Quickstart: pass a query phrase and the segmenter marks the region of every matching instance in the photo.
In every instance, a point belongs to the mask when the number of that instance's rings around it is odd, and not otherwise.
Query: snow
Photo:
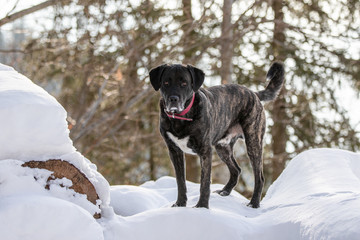
[[[11,68],[0,64],[0,116],[7,116],[0,118],[1,131],[0,138],[0,160],[15,158],[21,160],[46,160],[75,150],[71,141],[67,127],[66,118],[66,111],[57,101],[42,88],[32,83],[32,81],[15,71]]]
[[[177,197],[177,187],[175,178],[166,176],[137,186],[122,185],[110,186],[104,177],[96,171],[96,166],[75,149],[69,137],[66,120],[66,112],[58,102],[45,91],[11,68],[0,64],[0,227],[1,239],[95,239],[113,240],[118,239],[136,240],[141,239],[155,240],[168,239],[176,240],[191,239],[275,239],[359,239],[360,233],[360,167],[360,154],[336,149],[315,149],[304,152],[291,160],[281,175],[270,187],[258,210],[246,206],[249,200],[234,191],[227,198],[212,192],[210,198],[210,209],[201,209],[193,208],[199,197],[199,184],[187,181],[188,195],[188,208],[171,208]],[[33,169],[20,166],[27,160],[46,160],[50,158],[62,159],[70,162],[83,172],[95,186],[101,201],[100,210],[86,199],[84,195],[74,192],[71,188],[72,182],[66,178],[47,181],[52,172],[42,169]],[[95,220],[92,215],[101,210],[102,218]],[[222,188],[220,184],[211,184],[212,191]],[[44,189],[48,183],[49,189]]]
[[[294,158],[288,165],[277,181],[272,184],[263,200],[259,209],[253,209],[246,206],[248,200],[236,192],[232,192],[230,196],[224,197],[212,192],[210,199],[210,210],[190,208],[195,205],[199,197],[199,185],[187,181],[189,203],[187,208],[170,208],[176,199],[176,179],[169,177],[163,177],[154,182],[148,182],[139,187],[129,186],[111,186],[111,204],[118,213],[125,213],[130,216],[121,218],[126,222],[120,221],[105,232],[106,239],[114,239],[121,234],[126,239],[243,239],[360,239],[360,154],[342,150],[328,149],[314,149],[303,153]],[[220,189],[222,185],[212,185],[212,191]]]
[[[34,195],[27,195],[24,201],[25,196],[21,197],[9,197],[0,199],[0,225],[1,239],[7,240],[30,239],[42,240],[55,239],[79,240],[98,239],[104,239],[102,228],[89,213],[68,201],[65,201],[54,197]]]
[[[51,195],[56,198],[66,200],[75,204],[87,211],[92,215],[104,209],[104,213],[108,212],[110,200],[110,192],[109,185],[105,178],[98,172],[96,166],[75,149],[69,135],[68,125],[66,120],[67,114],[65,110],[57,100],[40,87],[35,84],[29,79],[15,71],[14,69],[6,65],[0,64],[0,163],[1,180],[0,196],[6,197],[10,197],[14,194],[30,192],[35,192],[41,195]],[[72,182],[67,179],[62,179],[52,180],[48,191],[44,189],[48,177],[50,176],[51,172],[44,170],[36,170],[20,167],[23,163],[31,160],[44,161],[50,159],[60,159],[69,162],[79,169],[89,180],[94,186],[98,194],[100,199],[99,203],[100,209],[87,200],[85,195],[79,194],[70,189]]]

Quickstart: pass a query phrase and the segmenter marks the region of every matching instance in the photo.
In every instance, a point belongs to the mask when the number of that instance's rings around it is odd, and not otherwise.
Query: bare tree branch
[[[26,9],[20,11],[10,15],[8,15],[0,20],[0,26],[16,20],[30,14],[48,7],[56,4],[61,3],[67,4],[71,2],[71,0],[49,0],[39,4]]]
[[[7,16],[8,16],[14,11],[17,6],[19,2],[19,0],[16,0],[16,1],[13,7],[6,15]]]
[[[0,53],[25,53],[25,51],[20,49],[10,49],[8,50],[4,49],[0,49]]]
[[[124,121],[122,121],[120,125],[119,124],[117,128],[113,129],[114,126],[119,120],[121,113],[128,112],[129,109],[149,95],[152,91],[152,87],[148,87],[144,89],[134,97],[127,103],[125,105],[121,110],[122,111],[117,111],[116,115],[113,119],[109,124],[109,126],[105,132],[98,138],[94,141],[94,143],[87,148],[84,152],[84,156],[85,155],[92,151],[94,147],[98,146],[98,145],[105,137],[109,135],[109,133],[112,133],[118,130],[124,123]],[[137,112],[139,111],[134,111],[133,114]],[[131,112],[127,115],[131,115],[132,113]]]

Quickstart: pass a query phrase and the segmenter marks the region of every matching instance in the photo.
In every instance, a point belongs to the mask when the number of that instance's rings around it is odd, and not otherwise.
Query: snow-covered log
[[[94,186],[83,173],[72,164],[66,161],[58,159],[52,159],[45,161],[32,161],[26,162],[21,166],[26,167],[44,169],[51,171],[52,173],[47,180],[47,184],[45,188],[49,190],[50,181],[65,178],[71,180],[72,184],[69,188],[80,194],[84,194],[87,196],[87,200],[99,207],[97,202],[99,199],[99,197]],[[94,218],[100,218],[102,214],[98,213],[94,213]]]
[[[67,113],[58,101],[42,88],[36,85],[32,81],[8,66],[0,64],[0,160],[14,162],[11,165],[15,175],[18,170],[20,160],[22,167],[28,167],[36,169],[46,169],[49,176],[37,177],[38,171],[29,171],[25,170],[26,176],[30,175],[36,180],[35,184],[47,190],[40,195],[48,193],[53,196],[70,202],[86,210],[96,218],[100,218],[103,209],[109,209],[110,196],[109,191],[109,184],[101,174],[97,172],[96,166],[78,152],[74,147],[69,135],[69,131],[66,119]],[[16,194],[27,185],[26,181],[20,181],[24,186],[15,185],[13,190]],[[0,185],[0,192],[4,185]],[[7,175],[3,175],[4,181]]]

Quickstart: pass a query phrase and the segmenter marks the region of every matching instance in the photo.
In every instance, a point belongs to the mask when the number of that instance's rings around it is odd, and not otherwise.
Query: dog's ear
[[[161,80],[162,74],[167,65],[168,64],[164,64],[150,70],[149,75],[151,84],[155,90],[156,91],[158,91],[160,89],[161,85]]]
[[[192,87],[194,92],[195,92],[200,88],[204,81],[204,77],[205,75],[203,71],[197,68],[190,65],[187,65],[187,67],[191,75],[192,79]]]

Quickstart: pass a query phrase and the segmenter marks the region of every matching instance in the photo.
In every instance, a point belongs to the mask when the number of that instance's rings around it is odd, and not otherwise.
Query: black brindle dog
[[[195,207],[201,207],[208,208],[209,203],[211,176],[212,146],[214,146],[220,158],[228,166],[230,173],[230,179],[223,189],[216,192],[223,196],[228,196],[237,183],[241,170],[233,156],[233,146],[238,138],[244,138],[255,177],[255,183],[253,195],[249,205],[258,209],[264,182],[262,157],[263,139],[265,128],[265,114],[261,101],[269,101],[275,99],[283,85],[284,77],[284,68],[282,63],[274,62],[266,75],[270,81],[266,89],[255,93],[245,87],[235,84],[215,86],[207,89],[200,88],[204,80],[204,73],[199,69],[189,65],[185,66],[180,64],[158,66],[150,71],[150,80],[153,87],[156,91],[160,89],[162,97],[160,101],[160,131],[168,147],[170,157],[175,169],[178,191],[177,202],[172,206],[186,206],[187,199],[186,192],[184,157],[183,152],[200,156],[201,173],[200,198]]]

